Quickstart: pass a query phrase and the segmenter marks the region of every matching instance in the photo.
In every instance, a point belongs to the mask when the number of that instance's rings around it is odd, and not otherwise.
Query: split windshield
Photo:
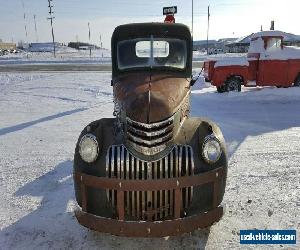
[[[171,39],[159,38],[155,39],[151,38],[141,38],[137,39],[120,41],[117,46],[117,52],[118,66],[120,70],[128,69],[132,68],[155,67],[166,67],[178,69],[184,69],[186,65],[187,58],[187,52],[186,43],[184,40],[176,39]]]

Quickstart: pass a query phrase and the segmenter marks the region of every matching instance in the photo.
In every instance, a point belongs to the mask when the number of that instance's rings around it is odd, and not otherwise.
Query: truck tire
[[[298,76],[295,81],[294,84],[295,87],[300,87],[300,74],[299,72]]]
[[[218,86],[217,89],[218,94],[219,93],[223,93],[227,91],[226,86],[224,85],[220,86]]]
[[[227,92],[232,91],[241,92],[241,82],[240,78],[236,77],[231,77],[226,81],[225,85],[226,87],[226,90]]]

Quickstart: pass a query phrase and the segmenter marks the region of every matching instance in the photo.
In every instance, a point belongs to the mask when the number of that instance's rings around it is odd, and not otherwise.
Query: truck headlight
[[[85,162],[89,163],[93,162],[97,159],[99,150],[98,144],[97,140],[95,136],[91,134],[85,134],[81,139],[79,145],[79,153],[81,157]]]
[[[211,164],[217,162],[222,154],[221,147],[219,140],[213,135],[212,134],[205,137],[202,147],[202,156],[203,158],[206,162]]]

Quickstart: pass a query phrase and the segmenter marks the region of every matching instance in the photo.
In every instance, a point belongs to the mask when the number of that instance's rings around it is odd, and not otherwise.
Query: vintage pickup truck
[[[217,87],[217,91],[221,93],[229,91],[241,91],[241,86],[243,85],[247,87],[260,86],[274,86],[281,87],[300,86],[300,47],[284,46],[282,44],[285,33],[278,31],[264,31],[252,35],[249,49],[247,57],[228,57],[212,59],[209,59],[204,62],[204,76],[206,80],[211,82],[211,84]]]
[[[75,212],[76,217],[81,224],[91,229],[116,235],[139,237],[158,237],[182,234],[211,225],[220,219],[223,213],[222,201],[225,190],[228,162],[225,142],[220,129],[213,121],[202,117],[190,117],[190,103],[192,63],[192,38],[188,27],[182,24],[168,23],[143,23],[122,25],[116,28],[112,37],[112,82],[115,107],[114,112],[115,118],[104,118],[92,122],[83,129],[76,146],[74,160],[74,180],[76,199],[79,205]]]

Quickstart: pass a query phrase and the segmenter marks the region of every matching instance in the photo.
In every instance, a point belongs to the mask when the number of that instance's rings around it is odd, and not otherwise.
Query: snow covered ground
[[[193,61],[205,61],[206,59],[213,60],[218,60],[223,58],[234,57],[246,57],[246,53],[222,53],[209,55],[208,56],[206,52],[198,51],[193,51]]]
[[[91,58],[88,50],[79,50],[73,49],[65,46],[57,48],[56,56],[54,59],[53,53],[49,52],[26,52],[24,51],[20,53],[16,54],[8,54],[0,57],[0,65],[11,64],[60,64],[73,63],[80,64],[111,63],[111,58],[110,51],[106,49],[102,49],[92,50]]]
[[[81,51],[64,46],[57,48],[56,58],[54,58],[53,53],[49,52],[23,52],[16,54],[8,54],[0,57],[0,65],[23,64],[80,64],[107,64],[111,63],[111,55],[109,50],[105,49],[92,50],[92,57],[89,56],[89,50],[79,50]],[[199,51],[193,51],[193,61],[201,62],[207,59],[215,59],[231,57],[238,57],[245,56],[245,54],[237,53],[225,53],[207,56],[207,54]]]
[[[201,249],[205,247],[209,249],[233,249],[242,248],[239,244],[239,229],[296,229],[298,246],[288,246],[299,249],[300,227],[300,180],[300,88],[279,89],[275,88],[243,88],[241,93],[231,93],[219,94],[201,79],[193,88],[191,103],[193,116],[208,116],[219,124],[226,138],[230,159],[227,186],[223,203],[226,208],[225,214],[221,221],[208,229],[196,231],[187,235],[162,239],[138,239],[117,237],[91,231],[79,225],[74,216],[73,211],[75,202],[74,197],[72,175],[72,164],[74,148],[79,134],[84,126],[91,121],[103,117],[111,117],[113,109],[110,81],[111,73],[0,73],[0,201],[0,249],[106,249],[110,248],[131,249]],[[254,248],[287,248],[287,246],[252,246]]]

